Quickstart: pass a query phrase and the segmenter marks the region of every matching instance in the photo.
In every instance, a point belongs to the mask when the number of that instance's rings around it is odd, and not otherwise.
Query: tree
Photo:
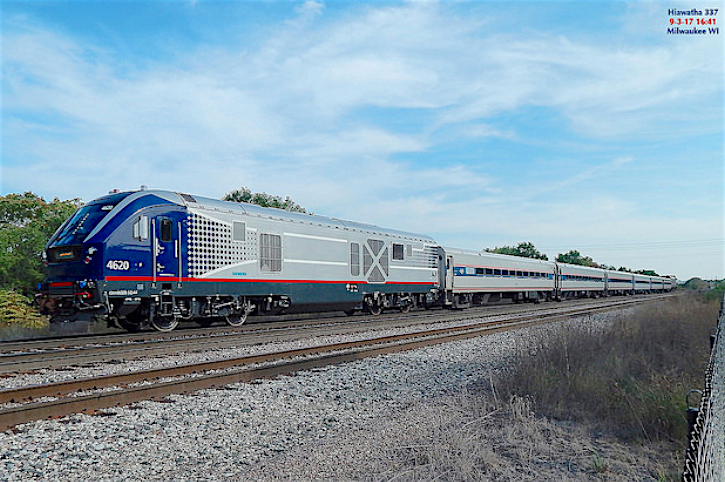
[[[533,243],[529,242],[521,242],[515,247],[505,246],[492,249],[486,249],[487,252],[524,257],[544,260],[548,260],[547,256],[536,249]]]
[[[82,204],[78,198],[62,202],[56,197],[50,204],[42,198],[30,192],[22,194],[10,194],[0,197],[0,289],[13,290],[26,294],[34,292],[38,283],[42,281],[44,277],[41,255],[47,242],[58,228]]]
[[[304,208],[293,202],[289,196],[283,199],[278,196],[273,196],[266,193],[252,193],[247,187],[242,187],[241,189],[237,189],[225,195],[222,200],[227,201],[249,203],[264,207],[268,207],[282,209],[286,211],[304,213],[308,212]]]
[[[661,276],[652,270],[634,270],[624,267],[620,267],[617,271],[637,274],[641,274],[653,276]]]
[[[600,266],[596,263],[595,263],[591,257],[581,255],[579,251],[575,250],[571,250],[565,254],[559,254],[556,259],[557,262],[579,265],[598,268]]]
[[[705,281],[698,277],[694,277],[689,280],[683,284],[683,288],[701,291],[705,291],[709,288],[709,284]]]

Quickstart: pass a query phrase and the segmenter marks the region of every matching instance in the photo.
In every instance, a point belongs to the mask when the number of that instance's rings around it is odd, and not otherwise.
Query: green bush
[[[13,291],[0,289],[0,326],[7,326],[18,325],[25,328],[44,328],[48,326],[48,322],[47,318],[39,313],[29,302],[27,298]]]

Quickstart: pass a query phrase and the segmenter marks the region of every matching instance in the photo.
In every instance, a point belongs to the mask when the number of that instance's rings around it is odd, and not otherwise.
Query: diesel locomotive
[[[114,192],[84,205],[58,229],[46,246],[47,278],[37,297],[41,309],[51,316],[51,323],[101,320],[134,331],[150,326],[159,331],[172,331],[180,321],[195,321],[203,325],[220,319],[233,326],[241,325],[251,315],[340,310],[349,313],[364,311],[375,315],[387,309],[405,312],[416,306],[463,308],[503,298],[536,302],[573,296],[591,296],[672,290],[675,284],[672,278],[638,275],[495,254],[444,248],[429,236],[325,217],[218,200],[183,193],[146,189],[128,192]]]

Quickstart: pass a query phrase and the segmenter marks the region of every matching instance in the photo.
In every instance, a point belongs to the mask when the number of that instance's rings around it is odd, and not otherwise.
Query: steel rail
[[[169,377],[185,376],[197,373],[214,370],[222,370],[237,366],[271,362],[279,359],[315,355],[324,352],[354,349],[369,345],[373,343],[391,343],[421,336],[433,336],[458,331],[462,331],[488,325],[499,325],[526,321],[519,319],[514,321],[506,320],[499,322],[489,322],[445,329],[430,330],[405,334],[388,336],[350,342],[346,342],[275,352],[179,366],[138,371],[130,373],[107,375],[78,380],[72,380],[61,382],[0,390],[0,403],[14,403],[32,398],[61,396],[77,391],[97,389]]]
[[[422,310],[409,313],[402,317],[397,313],[390,312],[374,317],[370,315],[354,316],[319,313],[312,315],[300,314],[298,319],[286,314],[287,319],[281,320],[282,316],[273,317],[269,316],[257,317],[240,327],[219,326],[211,328],[192,328],[178,329],[171,332],[150,331],[134,333],[111,333],[99,335],[84,335],[68,337],[0,342],[0,359],[21,358],[28,355],[32,356],[54,351],[66,353],[71,350],[82,350],[83,346],[96,345],[116,346],[120,344],[150,344],[162,342],[177,342],[197,338],[246,335],[279,331],[339,325],[382,323],[397,319],[406,320],[416,320],[440,316],[441,311]],[[501,311],[510,312],[513,307],[522,308],[518,305],[507,304],[476,307],[470,310],[473,314],[482,311],[496,313]]]
[[[272,328],[277,329],[304,326],[309,322],[316,323],[334,323],[338,320],[350,319],[347,315],[335,313],[320,313],[308,314],[303,313],[295,315],[258,316],[251,317],[242,327],[231,327],[221,322],[216,326],[206,327],[199,325],[192,326],[190,321],[188,326],[181,326],[171,332],[160,332],[153,330],[134,332],[128,332],[115,329],[106,333],[53,336],[38,338],[0,341],[0,357],[14,355],[18,352],[40,350],[58,350],[93,344],[134,343],[144,342],[163,341],[186,337],[222,336],[228,333],[234,334],[243,331],[254,331]]]
[[[383,320],[355,320],[344,323],[319,322],[282,328],[276,327],[266,327],[255,330],[237,331],[220,336],[208,337],[190,337],[171,340],[154,340],[131,343],[63,349],[56,349],[48,351],[0,355],[0,373],[25,373],[38,369],[60,366],[88,364],[95,362],[113,360],[122,357],[126,359],[172,353],[189,348],[196,352],[211,348],[223,348],[243,344],[259,343],[262,336],[278,337],[282,334],[295,335],[301,334],[305,336],[314,335],[316,330],[323,330],[333,328],[340,333],[359,329],[360,325],[364,325],[366,330],[390,322]],[[420,323],[419,319],[408,324]]]
[[[79,348],[85,345],[108,345],[176,341],[186,338],[200,338],[212,336],[235,336],[242,333],[247,334],[321,326],[333,326],[339,324],[358,324],[387,321],[402,318],[400,313],[390,311],[378,316],[362,314],[352,316],[335,312],[301,313],[292,315],[258,316],[250,317],[246,323],[239,327],[231,327],[219,322],[219,326],[210,327],[194,326],[179,327],[171,332],[161,332],[153,330],[137,332],[121,332],[115,331],[103,334],[87,334],[29,339],[0,341],[0,360],[6,357],[18,357],[28,353],[35,354],[40,351],[59,351]],[[470,311],[509,311],[514,307],[521,306],[510,304],[491,304],[491,305],[473,307]],[[435,317],[442,311],[418,310],[404,315],[404,319]]]

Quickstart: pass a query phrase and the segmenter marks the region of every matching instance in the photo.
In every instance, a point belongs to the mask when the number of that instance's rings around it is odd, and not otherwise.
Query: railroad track
[[[142,400],[161,399],[172,394],[185,393],[263,378],[268,378],[379,355],[398,352],[550,322],[560,319],[618,309],[638,303],[660,299],[649,297],[645,299],[621,300],[593,306],[564,307],[555,311],[512,314],[505,319],[494,321],[480,320],[453,327],[412,331],[408,333],[285,351],[121,374],[11,389],[0,390],[0,404],[21,404],[0,410],[0,430],[6,430],[16,425],[39,419],[61,417],[80,412],[92,413],[115,406],[132,404]],[[33,401],[43,397],[55,397],[53,400],[38,402]]]
[[[381,317],[333,317],[321,320],[298,320],[293,322],[254,324],[245,326],[240,329],[194,330],[173,337],[168,333],[125,334],[62,339],[7,343],[0,345],[0,374],[27,373],[42,369],[52,369],[70,365],[83,366],[100,363],[176,354],[183,352],[200,352],[215,349],[233,348],[275,341],[289,341],[323,335],[338,335],[393,327],[400,328],[427,323],[438,323],[483,318],[493,318],[503,315],[545,313],[562,309],[558,304],[554,307],[548,305],[507,305],[474,309],[463,312],[439,311],[426,311],[404,316],[392,314]],[[585,302],[565,306],[597,306],[603,302]],[[637,298],[617,301],[625,303],[637,302]]]
[[[242,333],[252,333],[304,328],[317,326],[376,322],[374,321],[388,322],[392,320],[405,320],[440,317],[440,313],[451,313],[447,310],[420,310],[404,315],[388,312],[376,317],[365,315],[348,316],[335,313],[327,313],[253,317],[243,326],[234,328],[225,325],[210,327],[192,326],[177,329],[171,332],[145,331],[136,333],[122,332],[113,332],[102,334],[90,334],[27,339],[0,342],[0,358],[19,354],[72,349],[98,345],[109,346],[115,344],[147,343],[172,341],[187,338],[192,339],[196,338],[224,336]],[[536,309],[543,310],[550,309],[551,303],[545,303],[541,305],[503,303],[471,308],[464,312],[478,315],[508,313],[515,311],[527,312]],[[600,303],[604,300],[579,299],[566,301],[566,305],[575,305]],[[636,296],[624,300],[653,299],[652,296]]]
[[[377,317],[358,317],[354,318],[338,316],[330,319],[290,323],[271,323],[248,325],[238,329],[204,330],[194,330],[181,336],[170,337],[168,333],[158,333],[99,336],[78,339],[48,340],[14,343],[10,346],[2,346],[0,352],[0,374],[27,373],[40,369],[57,368],[70,365],[88,365],[95,363],[174,354],[181,352],[198,352],[208,350],[259,344],[274,341],[292,341],[296,339],[329,334],[346,334],[388,327],[392,324],[400,327],[423,323],[440,322],[456,318],[450,314],[429,315],[426,311],[403,317],[392,315]]]

